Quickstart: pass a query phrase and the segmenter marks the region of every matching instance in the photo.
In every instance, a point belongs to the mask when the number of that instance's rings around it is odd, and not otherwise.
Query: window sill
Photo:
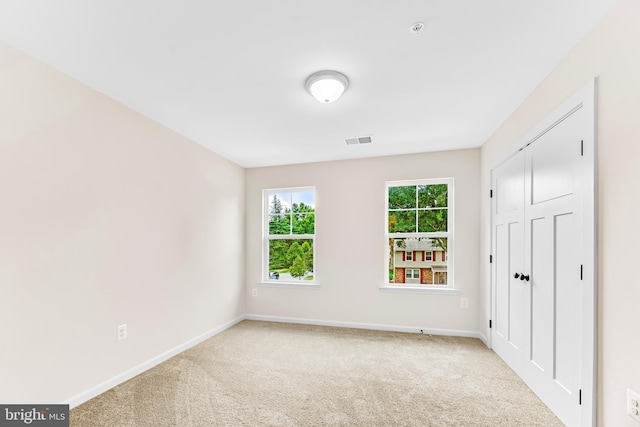
[[[420,286],[394,285],[379,285],[379,290],[383,292],[417,293],[429,294],[450,295],[461,295],[462,293],[459,289],[449,288],[440,288]]]
[[[256,284],[260,287],[288,288],[307,289],[319,289],[320,285],[316,282],[303,283],[295,282],[286,282],[259,282]]]

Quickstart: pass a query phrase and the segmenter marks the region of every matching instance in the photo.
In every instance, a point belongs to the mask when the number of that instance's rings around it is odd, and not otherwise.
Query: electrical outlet
[[[252,296],[255,297],[259,296],[258,295],[258,291],[257,288],[253,288],[252,292]]]
[[[468,298],[464,298],[464,297],[460,299],[460,307],[463,308],[467,308],[469,303]]]
[[[627,388],[627,414],[635,420],[640,423],[640,394],[633,391]]]
[[[117,327],[117,339],[119,340],[123,340],[127,338],[127,324],[122,324]]]

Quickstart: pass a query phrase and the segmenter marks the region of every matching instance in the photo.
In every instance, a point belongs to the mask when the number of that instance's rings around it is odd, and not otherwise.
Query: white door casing
[[[491,297],[493,326],[491,330],[492,347],[558,416],[568,426],[595,425],[595,130],[595,81],[562,105],[531,132],[520,146],[520,151],[492,170],[492,253],[493,257]]]

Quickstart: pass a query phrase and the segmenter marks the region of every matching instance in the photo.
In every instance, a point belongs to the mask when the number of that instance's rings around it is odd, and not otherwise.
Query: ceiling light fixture
[[[347,77],[343,74],[336,71],[324,70],[315,73],[309,76],[306,81],[305,86],[307,90],[314,98],[323,103],[330,103],[336,101],[346,90],[349,84]]]

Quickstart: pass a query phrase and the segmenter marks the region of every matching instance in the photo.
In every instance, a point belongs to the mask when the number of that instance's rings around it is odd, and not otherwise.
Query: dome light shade
[[[305,85],[308,92],[321,103],[330,103],[336,101],[344,92],[348,86],[348,80],[346,76],[338,72],[329,70],[317,72],[308,77]]]

